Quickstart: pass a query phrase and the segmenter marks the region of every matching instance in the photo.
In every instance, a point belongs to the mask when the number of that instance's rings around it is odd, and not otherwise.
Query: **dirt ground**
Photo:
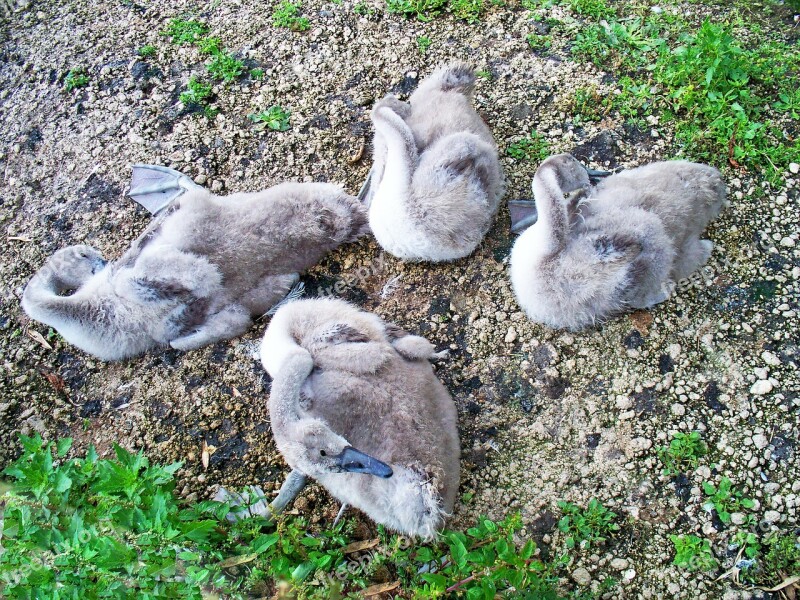
[[[543,134],[553,152],[571,151],[594,167],[630,167],[672,156],[670,123],[652,122],[652,129],[632,128],[614,113],[595,123],[573,124],[564,107],[578,86],[596,85],[602,95],[615,91],[615,80],[594,67],[573,62],[568,52],[534,53],[524,38],[534,30],[529,12],[519,7],[494,8],[473,26],[444,15],[426,23],[384,13],[356,15],[353,1],[303,3],[312,28],[303,34],[270,26],[273,3],[174,1],[166,8],[145,0],[56,2],[41,0],[5,17],[0,32],[0,222],[4,236],[0,272],[0,467],[15,457],[17,432],[75,437],[77,453],[93,442],[105,454],[114,440],[162,462],[187,461],[179,474],[181,494],[192,499],[212,497],[217,488],[257,483],[276,490],[287,470],[272,441],[266,406],[270,381],[253,355],[266,323],[257,323],[246,336],[193,352],[165,351],[109,365],[86,355],[25,316],[18,303],[27,280],[51,253],[67,244],[91,243],[108,258],[118,257],[148,222],[148,215],[124,195],[133,162],[175,167],[219,193],[259,190],[285,180],[332,181],[355,193],[369,170],[370,106],[389,90],[405,97],[432,68],[451,59],[467,60],[492,76],[479,79],[474,103],[496,135],[508,181],[508,198],[527,197],[536,163],[508,158],[505,148],[534,129]],[[760,175],[725,171],[732,204],[707,232],[716,249],[703,274],[654,310],[614,319],[595,329],[571,335],[529,323],[513,299],[506,262],[513,239],[504,207],[482,246],[471,257],[445,265],[403,264],[368,240],[342,247],[303,277],[309,296],[344,282],[343,297],[451,350],[451,359],[436,368],[458,405],[463,448],[461,501],[450,526],[465,527],[481,512],[495,518],[520,510],[526,527],[520,534],[551,542],[560,499],[584,504],[594,496],[620,515],[621,531],[605,546],[575,553],[564,588],[618,578],[617,598],[748,598],[759,593],[675,567],[669,533],[697,533],[723,549],[735,530],[721,527],[703,508],[702,483],[727,476],[757,503],[753,515],[768,526],[796,527],[800,488],[797,440],[800,427],[798,306],[800,274],[798,176],[787,169],[781,186],[757,197]],[[191,75],[204,73],[203,59],[192,46],[174,46],[161,34],[169,18],[188,15],[204,20],[229,48],[265,77],[215,85],[216,119],[187,112],[177,98]],[[669,443],[673,432],[701,431],[711,451],[696,470],[675,479],[664,475],[656,449]],[[338,508],[322,490],[312,486],[293,506],[318,521],[330,520]],[[290,130],[258,131],[246,116],[275,104],[291,110]],[[65,92],[64,75],[73,67],[85,67],[89,86]],[[203,441],[216,448],[206,471],[200,457]],[[157,48],[156,56],[142,60],[136,51],[148,43]],[[685,4],[680,11],[710,12],[708,5]],[[433,41],[427,53],[418,51],[418,35]],[[719,560],[730,566],[735,551]]]

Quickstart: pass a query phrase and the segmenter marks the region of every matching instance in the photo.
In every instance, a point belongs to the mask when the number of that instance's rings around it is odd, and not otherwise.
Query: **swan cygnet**
[[[475,81],[474,72],[468,65],[458,63],[440,68],[422,82],[406,104],[390,94],[376,104],[371,115],[375,129],[373,166],[368,180],[359,195],[369,207],[370,228],[381,246],[398,258],[415,261],[450,261],[466,256],[473,252],[489,229],[504,190],[504,181],[492,133],[470,103]]]
[[[537,215],[537,221],[520,235],[511,252],[511,280],[518,301],[531,319],[555,328],[581,329],[627,309],[648,308],[669,298],[678,280],[685,278],[709,259],[713,243],[700,237],[704,229],[726,205],[726,187],[719,172],[710,166],[684,161],[659,162],[608,176],[593,185],[590,178],[601,173],[588,170],[568,153],[547,158],[538,168],[532,183]],[[512,228],[526,218],[517,210]]]
[[[332,299],[313,299],[288,302],[276,312],[266,332],[261,349],[262,364],[273,379],[269,402],[271,423],[276,444],[293,471],[274,504],[286,506],[287,488],[298,491],[297,482],[308,476],[318,481],[338,500],[362,510],[375,521],[404,534],[433,538],[453,509],[459,483],[460,448],[455,403],[434,372],[429,361],[444,357],[447,353],[435,353],[433,345],[343,301]]]
[[[134,167],[134,184],[147,180],[145,187],[133,186],[129,194],[157,215],[121,259],[107,264],[98,251],[82,244],[57,251],[32,278],[23,294],[22,307],[31,318],[53,327],[69,342],[105,361],[125,359],[165,345],[185,351],[243,334],[251,325],[253,317],[263,315],[286,295],[299,279],[298,272],[314,265],[328,251],[367,232],[367,214],[360,202],[335,185],[322,183],[284,183],[256,193],[238,193],[223,197],[214,195],[174,170],[138,165]]]

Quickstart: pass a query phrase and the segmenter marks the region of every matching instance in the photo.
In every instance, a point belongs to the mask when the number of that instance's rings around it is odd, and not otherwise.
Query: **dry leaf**
[[[361,595],[366,598],[390,591],[394,590],[400,586],[400,580],[394,582],[379,584],[374,585],[369,587],[362,590]]]
[[[761,587],[762,590],[769,592],[781,591],[781,590],[799,582],[800,582],[800,576],[793,576],[785,579],[778,585],[774,587],[770,588],[765,588]]]
[[[63,378],[56,374],[51,372],[43,372],[43,374],[47,380],[51,385],[55,391],[60,392],[64,391],[65,387],[65,382]]]
[[[53,350],[53,348],[40,333],[34,330],[29,329],[27,332],[28,337],[29,337],[38,343],[45,348],[49,350]]]
[[[32,239],[27,237],[21,236],[9,236],[7,239],[10,241],[18,241],[27,243],[32,241]]]
[[[249,562],[255,560],[258,556],[257,552],[256,553],[248,554],[230,557],[218,563],[217,566],[221,568],[227,568],[235,566]]]
[[[366,141],[362,138],[358,149],[355,154],[354,154],[347,158],[349,163],[353,164],[359,161],[363,157],[366,145]]]
[[[241,392],[234,386],[233,388],[232,386],[232,396],[238,398],[242,396]]]
[[[206,471],[209,465],[210,456],[209,447],[206,441],[207,440],[203,440],[201,456],[201,461],[203,466]]]
[[[378,545],[379,541],[379,538],[373,538],[375,539],[364,540],[353,542],[349,544],[343,548],[343,553],[348,554],[357,552],[372,548]]]

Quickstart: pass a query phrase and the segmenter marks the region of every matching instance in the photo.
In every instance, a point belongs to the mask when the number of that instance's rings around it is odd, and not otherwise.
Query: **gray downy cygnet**
[[[22,308],[32,318],[55,328],[67,341],[103,360],[120,360],[166,345],[182,350],[192,349],[243,334],[252,324],[252,317],[262,315],[280,301],[299,280],[299,272],[317,263],[326,252],[367,232],[366,213],[360,202],[335,185],[320,183],[284,183],[260,192],[216,196],[178,172],[162,167],[135,165],[130,195],[157,215],[148,227],[119,260],[107,263],[96,249],[82,245],[65,248],[55,253],[27,284],[22,300]]]
[[[371,114],[374,125],[374,162],[368,179],[359,195],[369,207],[370,227],[379,244],[390,253],[402,259],[417,261],[449,261],[469,255],[479,244],[490,227],[504,189],[504,181],[492,133],[470,103],[476,76],[467,64],[456,63],[438,69],[422,82],[406,104],[390,94],[376,104]]]
[[[406,332],[343,301],[332,299],[314,299],[288,302],[276,312],[266,332],[261,349],[262,363],[273,379],[269,402],[271,422],[276,444],[292,470],[273,507],[283,508],[300,489],[307,476],[316,480],[341,502],[354,506],[379,523],[404,534],[433,538],[453,509],[459,483],[460,447],[457,428],[457,415],[453,399],[436,376],[429,361],[444,357],[426,339]]]
[[[511,252],[511,279],[518,302],[532,320],[556,328],[581,329],[628,309],[647,308],[668,299],[677,283],[708,261],[713,243],[700,237],[709,222],[716,218],[726,203],[726,187],[719,172],[711,166],[683,161],[659,162],[612,175],[588,170],[568,153],[547,158],[537,170],[532,184],[535,205],[535,223],[520,235]],[[517,202],[512,209],[512,229],[517,229],[534,220],[533,207],[525,215],[524,202]],[[611,175],[601,178],[593,186],[593,180],[599,175]]]

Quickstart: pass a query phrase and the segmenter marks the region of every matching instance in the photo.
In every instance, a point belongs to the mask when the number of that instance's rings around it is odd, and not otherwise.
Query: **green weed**
[[[428,21],[442,12],[446,7],[448,0],[387,0],[386,6],[389,13],[394,13],[401,14],[407,17],[414,17],[421,21]]]
[[[529,136],[509,145],[506,150],[507,154],[516,160],[544,160],[550,154],[548,142],[538,133],[534,131]]]
[[[244,72],[244,63],[236,58],[233,54],[229,54],[220,52],[212,56],[212,57],[206,68],[211,75],[213,77],[227,81],[232,81]]]
[[[742,549],[744,556],[751,559],[755,558],[760,552],[761,546],[755,533],[744,531],[737,532],[732,541],[732,546]]]
[[[141,47],[140,47],[138,51],[138,55],[144,58],[152,57],[157,54],[157,48],[152,45],[146,45]]]
[[[552,43],[552,39],[550,35],[531,33],[526,36],[526,39],[530,48],[535,51],[542,51],[550,48]]]
[[[86,74],[84,69],[80,67],[70,69],[65,78],[64,83],[65,90],[69,92],[75,89],[87,86],[89,82],[89,78]]]
[[[205,104],[212,94],[212,86],[203,82],[192,76],[189,80],[187,86],[187,90],[181,93],[179,98],[182,103],[187,106],[194,105],[205,105]]]
[[[255,68],[250,70],[250,77],[254,80],[261,80],[264,78],[265,74],[264,70],[260,68]]]
[[[592,498],[585,509],[571,503],[560,501],[558,505],[564,515],[558,523],[558,529],[567,535],[566,544],[569,549],[573,548],[577,545],[584,548],[588,548],[593,544],[601,543],[620,528],[614,522],[617,515],[606,508],[596,499]]]
[[[485,9],[483,0],[449,0],[448,9],[455,17],[462,19],[470,23],[475,23],[479,21]]]
[[[364,2],[360,2],[355,5],[353,10],[357,14],[362,16],[366,16],[375,14],[375,9],[371,7],[368,3]]]
[[[673,438],[668,447],[660,447],[657,451],[659,457],[665,466],[664,474],[672,476],[677,475],[688,467],[696,468],[700,458],[706,455],[707,451],[707,445],[703,441],[699,432],[696,431],[686,434],[678,432],[674,434]]]
[[[201,54],[212,56],[220,54],[223,52],[223,47],[220,38],[216,37],[204,37],[197,40],[197,47]]]
[[[193,20],[171,19],[162,34],[171,38],[172,43],[182,45],[195,43],[207,33],[209,29],[207,25],[199,21]]]
[[[416,40],[418,48],[420,53],[425,54],[430,47],[433,42],[426,36],[418,36]]]
[[[277,131],[287,131],[290,127],[290,112],[279,106],[272,106],[265,111],[248,115],[248,118],[257,123],[256,128],[261,129],[266,128]]]
[[[20,436],[23,452],[3,473],[15,483],[3,497],[5,503],[2,527],[4,553],[0,553],[0,583],[5,598],[31,598],[31,589],[41,598],[187,598],[271,596],[278,581],[284,586],[287,596],[316,600],[355,596],[377,581],[399,581],[404,597],[427,598],[463,597],[470,598],[519,597],[514,590],[525,590],[525,598],[562,600],[555,587],[566,556],[547,564],[536,557],[536,544],[516,540],[523,523],[517,514],[498,522],[483,518],[465,532],[445,531],[438,542],[413,546],[407,538],[388,534],[379,526],[379,540],[359,552],[349,538],[355,523],[345,521],[328,530],[311,529],[305,519],[288,515],[273,521],[254,516],[231,524],[225,518],[232,508],[226,503],[204,501],[187,505],[175,496],[175,474],[182,464],[152,465],[142,452],[132,453],[115,445],[115,459],[101,459],[91,447],[84,458],[66,458],[72,441],[43,442],[41,438]]]
[[[712,553],[709,541],[698,537],[694,535],[670,535],[670,540],[673,542],[676,554],[672,564],[691,571],[700,571],[704,572],[716,569],[719,563]]]
[[[731,523],[731,514],[734,512],[739,512],[745,509],[752,509],[755,505],[753,500],[746,498],[740,491],[733,488],[732,481],[726,477],[722,477],[718,488],[709,482],[704,482],[702,486],[705,494],[710,498],[703,506],[706,511],[716,510],[718,516],[723,523],[727,524]]]
[[[300,16],[300,4],[291,2],[290,0],[283,0],[276,8],[272,15],[272,22],[275,27],[286,28],[296,31],[304,31],[310,29],[310,22],[308,18]]]
[[[580,15],[584,15],[599,19],[607,18],[614,15],[614,10],[608,6],[604,0],[565,0],[561,4],[567,4],[571,10]]]

